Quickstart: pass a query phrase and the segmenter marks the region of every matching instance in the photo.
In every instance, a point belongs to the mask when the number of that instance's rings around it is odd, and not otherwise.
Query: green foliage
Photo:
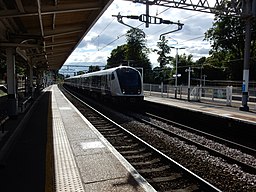
[[[173,72],[172,68],[165,66],[161,67],[155,67],[153,70],[154,79],[154,83],[160,84],[162,82],[166,84],[167,83],[171,83],[173,78],[172,77]]]
[[[86,73],[83,71],[79,71],[78,70],[77,75],[81,75]]]
[[[100,71],[100,67],[98,66],[91,66],[93,65],[89,66],[89,68],[88,73],[98,71]]]
[[[129,65],[136,68],[143,68],[144,75],[143,73],[144,81],[146,82],[150,81],[151,77],[151,65],[150,61],[148,57],[149,49],[145,46],[146,41],[143,35],[140,30],[134,28],[129,30],[128,29],[126,36],[127,43],[123,45],[119,46],[115,49],[112,50],[111,55],[107,60],[107,64],[106,68],[109,68],[118,66],[122,64],[125,65]]]
[[[227,17],[216,15],[214,21],[213,27],[208,30],[205,35],[206,40],[210,41],[212,44],[212,48],[210,52],[211,55],[207,62],[216,67],[225,69],[225,78],[231,80],[242,80],[243,69],[244,47],[245,36],[244,35],[245,27],[245,23],[242,18],[232,17]],[[256,36],[255,32],[256,28],[256,24],[254,21],[251,28],[252,32],[250,53],[251,57],[250,62],[250,80],[255,80],[256,76],[251,74],[255,73],[256,49]]]
[[[133,28],[129,30],[126,35],[127,45],[126,53],[125,58],[126,60],[130,60],[131,62],[131,66],[136,67],[142,67],[145,69],[151,69],[151,64],[149,59],[148,58],[149,49],[146,46],[146,42],[145,38],[141,32],[141,31],[135,28]]]
[[[107,62],[107,68],[117,67],[118,66],[123,63],[124,63],[125,57],[126,59],[126,54],[127,46],[125,43],[124,45],[118,46],[117,47],[117,48],[112,50],[111,55],[112,56],[108,57]]]
[[[196,64],[193,61],[193,56],[190,54],[188,55],[184,54],[183,54],[178,56],[178,61],[177,74],[181,74],[181,75],[178,79],[178,85],[181,84],[187,84],[188,79],[187,75],[188,76],[187,72],[184,71],[189,67],[191,67]],[[171,58],[171,63],[176,67],[176,58]],[[172,68],[174,69],[173,74],[177,73],[176,72],[176,68]],[[193,75],[195,74],[191,73],[191,77],[195,76]]]
[[[169,46],[168,45],[168,40],[165,39],[165,37],[164,35],[160,42],[157,42],[157,48],[158,46],[159,50],[154,50],[154,52],[156,52],[159,56],[157,60],[159,62],[160,66],[160,68],[164,67],[167,63],[168,65],[171,58],[172,57],[166,55],[169,54],[171,50]]]

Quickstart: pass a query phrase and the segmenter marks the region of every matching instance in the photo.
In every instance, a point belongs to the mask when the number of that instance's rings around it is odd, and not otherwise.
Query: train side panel
[[[138,101],[142,101],[144,97],[143,92],[142,85],[142,81],[140,73],[135,69],[131,67],[119,67],[101,71],[90,73],[75,77],[72,77],[65,80],[65,84],[83,91],[84,92],[89,95],[104,98],[110,98],[113,100]]]

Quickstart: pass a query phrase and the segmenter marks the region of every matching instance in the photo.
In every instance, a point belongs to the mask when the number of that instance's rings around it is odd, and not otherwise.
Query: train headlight
[[[125,90],[122,90],[122,93],[125,94]]]
[[[139,94],[141,94],[141,90],[139,88],[138,93]]]

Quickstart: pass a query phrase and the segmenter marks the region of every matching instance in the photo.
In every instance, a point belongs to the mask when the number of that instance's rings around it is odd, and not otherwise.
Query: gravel
[[[235,164],[230,164],[221,158],[210,155],[207,151],[197,149],[194,145],[189,145],[175,137],[171,137],[149,126],[132,119],[119,113],[114,113],[115,118],[119,121],[122,119],[122,126],[126,128],[160,150],[162,150],[171,158],[195,173],[223,191],[235,192],[239,191],[244,192],[249,192],[256,191],[256,175],[244,172],[240,167]],[[217,143],[213,141],[197,135],[168,125],[162,122],[151,119],[151,122],[163,127],[168,128],[177,133],[201,143],[202,144],[222,152],[223,153],[254,166],[256,165],[256,159],[252,156],[235,149],[230,148],[222,144]]]

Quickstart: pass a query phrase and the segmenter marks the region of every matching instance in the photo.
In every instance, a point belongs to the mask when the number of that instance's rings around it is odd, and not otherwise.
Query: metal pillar
[[[7,83],[8,101],[8,115],[12,117],[17,116],[18,112],[18,104],[17,91],[16,82],[15,63],[15,48],[8,48],[6,49],[7,63]]]
[[[175,100],[177,97],[177,85],[178,71],[178,48],[176,48],[176,70],[175,74],[176,72],[175,77]]]
[[[252,19],[249,15],[251,11],[252,7],[251,1],[247,1],[246,4],[245,10],[248,15],[247,19],[246,17],[245,35],[245,39],[244,56],[244,63],[243,76],[242,95],[242,105],[239,109],[243,111],[249,111],[249,106],[247,105],[249,94],[248,95],[249,79],[249,69],[250,63],[249,65],[250,57],[251,38],[251,25]]]
[[[187,98],[189,102],[190,100],[190,86],[191,82],[190,84],[191,80],[191,72],[192,72],[194,71],[190,68],[192,67],[190,67],[184,71],[188,72],[188,94]]]
[[[29,85],[30,89],[29,87],[29,92],[32,98],[34,97],[34,93],[33,78],[33,66],[31,65],[29,65]]]

